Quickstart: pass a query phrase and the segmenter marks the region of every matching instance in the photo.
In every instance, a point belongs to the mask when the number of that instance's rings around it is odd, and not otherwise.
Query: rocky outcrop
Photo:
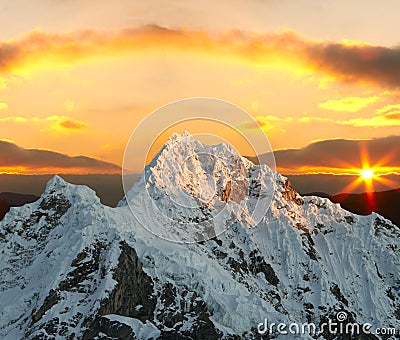
[[[85,326],[87,329],[83,336],[83,339],[92,339],[100,333],[109,334],[109,336],[115,336],[116,329],[115,324],[104,320],[101,316],[114,314],[134,318],[144,322],[153,318],[154,312],[156,305],[156,298],[154,294],[152,279],[143,271],[141,263],[137,256],[136,251],[125,242],[120,242],[121,253],[119,259],[117,268],[115,269],[113,277],[117,284],[107,299],[102,301],[100,308],[94,317],[90,317],[84,321]],[[127,336],[126,331],[126,327],[116,327]],[[107,325],[112,325],[108,328],[107,329]]]
[[[297,192],[292,186],[290,181],[288,180],[287,180],[283,183],[283,187],[282,196],[288,201],[292,201],[298,205],[302,205],[304,202],[304,200]]]
[[[223,190],[221,198],[222,201],[228,202],[229,198],[230,198],[232,182],[230,181],[228,181],[226,185],[226,188]]]
[[[120,243],[121,251],[118,266],[115,271],[113,277],[118,282],[110,296],[102,305],[99,311],[100,315],[115,314],[136,318],[144,322],[149,319],[154,313],[156,302],[156,298],[154,294],[153,283],[152,279],[143,271],[141,263],[137,255],[135,250],[124,241]],[[140,304],[140,309],[136,308]]]
[[[254,275],[261,273],[265,274],[264,275],[266,280],[272,285],[276,286],[279,284],[279,280],[275,272],[270,264],[265,261],[261,254],[258,250],[253,250],[249,255],[250,262],[249,267],[250,272]]]
[[[49,294],[47,296],[44,301],[43,305],[36,311],[35,310],[32,316],[32,319],[29,326],[30,327],[35,323],[39,321],[45,313],[53,307],[59,301],[60,297],[59,292],[54,290],[50,290]]]
[[[167,283],[163,288],[161,294],[158,295],[158,299],[161,303],[161,307],[156,310],[157,318],[157,322],[162,330],[161,335],[161,339],[221,339],[223,333],[215,328],[214,324],[210,319],[211,314],[208,310],[206,305],[196,292],[189,291],[186,287],[178,287],[171,283]]]
[[[136,251],[125,242],[120,242],[121,252],[113,277],[118,282],[107,300],[102,301],[100,309],[96,313],[94,317],[88,318],[84,321],[86,329],[82,339],[93,339],[101,334],[111,338],[126,339],[137,339],[134,330],[124,323],[107,320],[107,315],[125,316],[133,319],[140,320],[143,324],[147,322],[160,329],[161,339],[187,339],[191,338],[204,339],[218,339],[222,338],[222,332],[216,329],[210,318],[211,315],[202,299],[194,292],[189,291],[186,287],[178,287],[174,284],[169,282],[165,284],[155,282],[143,271],[141,263],[137,256]],[[190,327],[186,324],[190,323]]]

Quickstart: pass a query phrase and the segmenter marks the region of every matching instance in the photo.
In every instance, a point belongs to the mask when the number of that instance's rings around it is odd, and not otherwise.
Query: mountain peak
[[[69,185],[62,177],[58,175],[54,175],[48,182],[46,186],[45,192],[56,191],[61,190],[68,186]]]
[[[55,175],[47,182],[46,188],[44,192],[41,196],[41,201],[53,196],[61,195],[65,197],[65,199],[72,203],[75,202],[85,202],[88,204],[100,204],[100,199],[96,194],[94,190],[84,185],[71,184],[67,182],[59,175]]]
[[[120,206],[128,204],[136,217],[142,214],[137,210],[144,205],[152,207],[152,214],[157,215],[160,222],[149,227],[145,215],[141,222],[154,233],[164,238],[180,242],[193,242],[214,237],[222,232],[237,220],[246,220],[250,225],[255,226],[265,214],[272,199],[275,188],[276,178],[276,173],[266,165],[256,166],[247,159],[243,157],[229,144],[206,145],[195,139],[189,132],[185,131],[182,135],[178,134],[173,134],[164,146],[145,169],[141,178],[132,188],[127,195],[127,200],[122,202]],[[215,223],[218,219],[222,220]]]
[[[222,191],[226,190],[228,182],[232,184],[241,178],[246,177],[248,171],[253,164],[249,161],[241,156],[234,148],[228,144],[207,145],[200,142],[192,135],[185,130],[182,135],[175,133],[171,136],[168,141],[146,170],[146,175],[147,183],[156,187],[168,190],[174,196],[181,196],[176,191],[185,192],[197,199],[210,201],[217,197],[222,197]]]
[[[181,142],[185,140],[188,142],[195,140],[194,136],[189,132],[187,130],[183,130],[185,131],[181,134],[174,132],[169,138],[166,144],[167,145],[172,145],[178,142]]]
[[[227,143],[222,143],[214,145],[210,145],[204,144],[198,140],[189,132],[185,130],[182,134],[177,133],[173,133],[166,143],[150,164],[150,167],[166,165],[172,165],[163,163],[168,162],[184,161],[191,157],[202,155],[214,156],[224,161],[227,165],[231,163],[232,159],[240,160],[248,169],[252,164],[252,162],[245,158],[241,157],[234,147]]]

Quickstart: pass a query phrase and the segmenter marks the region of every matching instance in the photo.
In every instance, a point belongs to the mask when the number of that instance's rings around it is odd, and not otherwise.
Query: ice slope
[[[186,134],[174,135],[146,169],[142,180],[137,183],[117,208],[103,207],[93,191],[86,187],[71,185],[56,176],[48,184],[45,192],[37,202],[11,210],[0,224],[0,337],[6,339],[56,339],[169,338],[257,338],[256,326],[267,318],[269,322],[320,322],[335,318],[337,311],[346,310],[350,321],[362,324],[367,322],[376,327],[400,327],[400,233],[399,228],[378,215],[356,216],[325,199],[314,197],[301,198],[283,176],[265,166],[256,166],[238,155],[228,145],[206,146]],[[196,225],[200,233],[208,232],[206,238],[197,243],[175,243],[154,235],[160,226],[160,212],[171,211],[172,222],[166,226],[167,236],[181,237],[189,229],[189,239],[195,236]],[[252,210],[260,193],[271,194],[271,206],[255,228]],[[204,216],[215,216],[225,208],[231,225],[223,234],[216,223],[208,223]],[[190,229],[181,228],[185,221],[191,222]],[[134,216],[126,201],[133,201]],[[232,184],[229,196],[226,189],[228,181]],[[170,197],[183,205],[171,204]],[[217,223],[226,223],[226,216]],[[217,233],[217,238],[207,239]]]

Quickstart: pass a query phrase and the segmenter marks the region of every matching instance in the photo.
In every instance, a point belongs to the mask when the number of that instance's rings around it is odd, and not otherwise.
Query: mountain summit
[[[211,146],[203,144],[195,139],[191,134],[185,131],[182,135],[174,134],[144,171],[141,178],[128,193],[126,198],[119,206],[129,204],[134,215],[141,224],[154,234],[166,239],[178,242],[196,242],[212,238],[226,230],[236,221],[244,221],[251,226],[256,226],[264,216],[273,198],[274,192],[277,188],[278,174],[265,165],[256,166],[245,158],[241,157],[233,147],[228,144],[220,144]],[[149,214],[158,218],[150,218]]]
[[[142,177],[132,188],[117,209],[103,206],[93,191],[86,187],[68,184],[59,177],[52,178],[39,201],[17,208],[12,208],[0,224],[1,259],[0,264],[0,337],[7,339],[219,339],[261,338],[256,328],[267,319],[269,324],[314,323],[318,327],[329,320],[337,321],[338,311],[347,317],[345,321],[360,325],[368,323],[373,327],[400,327],[400,256],[400,229],[379,215],[360,216],[349,213],[326,199],[315,197],[300,197],[285,177],[265,166],[257,166],[242,158],[228,145],[207,146],[185,134],[174,135],[145,169]],[[282,339],[305,337],[293,334],[279,335],[275,329],[268,337]],[[325,339],[335,339],[334,335],[325,330],[318,336]],[[270,207],[256,206],[260,199]],[[365,338],[379,338],[372,335],[361,335]]]

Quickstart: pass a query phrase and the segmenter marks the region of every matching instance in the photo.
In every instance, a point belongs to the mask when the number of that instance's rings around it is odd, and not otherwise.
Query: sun
[[[372,179],[374,177],[374,173],[372,169],[365,169],[361,171],[360,176],[365,180]]]

